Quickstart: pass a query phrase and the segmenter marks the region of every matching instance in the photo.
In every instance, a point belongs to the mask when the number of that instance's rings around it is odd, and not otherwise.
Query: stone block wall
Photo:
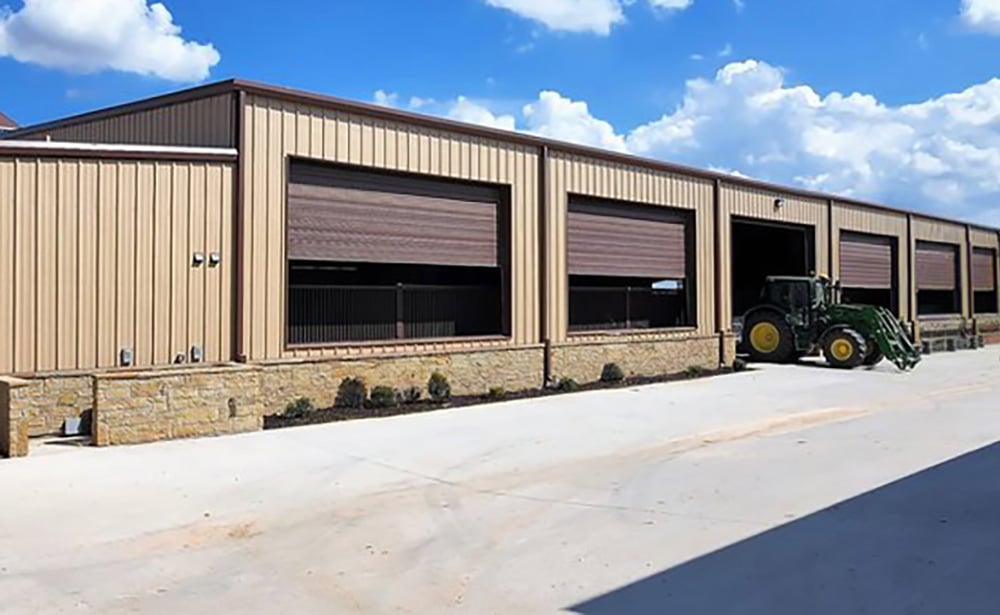
[[[94,420],[94,441],[97,446],[136,444],[163,440],[239,433],[259,430],[262,426],[262,404],[260,394],[260,369],[252,366],[233,366],[96,375],[93,380]]]
[[[30,398],[27,394],[30,382],[13,378],[0,378],[0,457],[22,457],[28,455],[29,443],[29,428]]]
[[[552,350],[552,374],[555,379],[570,377],[582,383],[599,380],[604,364],[617,363],[628,376],[654,376],[681,372],[692,365],[708,369],[719,368],[720,348],[720,337],[712,335],[643,340],[641,337],[622,340],[589,340],[577,342],[571,341],[555,345]],[[735,346],[733,341],[732,356],[735,356]]]
[[[418,386],[426,392],[426,384],[432,372],[439,371],[447,376],[454,395],[484,394],[492,387],[502,387],[510,392],[542,386],[544,350],[542,346],[529,347],[498,348],[434,354],[390,355],[377,357],[297,360],[263,365],[261,377],[261,397],[266,415],[281,412],[288,403],[299,397],[308,397],[318,406],[332,405],[339,385],[344,378],[357,377],[364,379],[369,388],[380,385],[392,386],[401,389],[411,386]]]
[[[723,365],[731,368],[737,357],[737,349],[736,336],[730,333],[720,335],[720,342],[722,345],[722,361]]]
[[[23,392],[29,406],[28,427],[30,437],[61,434],[66,419],[80,417],[93,408],[92,374],[69,375],[40,376],[28,379],[28,384]]]

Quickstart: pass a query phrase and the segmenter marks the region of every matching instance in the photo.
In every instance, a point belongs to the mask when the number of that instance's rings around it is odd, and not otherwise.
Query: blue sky
[[[805,0],[428,0],[288,1],[281,5],[256,1],[165,0],[164,7],[136,0],[0,0],[0,104],[0,108],[21,123],[31,123],[204,82],[237,76],[556,137],[706,167],[1000,224],[1000,79],[1000,0]]]

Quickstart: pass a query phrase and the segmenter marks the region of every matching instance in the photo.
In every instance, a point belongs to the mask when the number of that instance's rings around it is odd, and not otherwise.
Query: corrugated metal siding
[[[49,135],[53,141],[123,144],[176,146],[235,147],[234,98],[231,93],[215,96],[148,110],[128,112],[115,116],[92,120],[83,120],[79,123],[42,131],[18,138],[43,141]]]
[[[966,227],[958,223],[954,224],[912,216],[912,243],[910,247],[910,257],[915,259],[916,242],[921,241],[952,244],[958,247],[958,252],[960,277],[958,281],[960,290],[962,316],[970,317],[971,307],[967,290],[970,284],[969,263],[969,257],[966,236]],[[911,300],[916,302],[916,283],[911,290],[913,294]]]
[[[229,360],[231,353],[231,214],[233,183],[232,166],[218,163],[110,161],[104,160],[0,158],[0,374],[93,369],[117,366],[120,348],[134,347],[136,366],[168,365],[178,353],[186,354],[194,344],[204,346],[206,361]],[[191,268],[193,251],[222,253],[221,266]]]
[[[853,205],[835,202],[832,214],[833,232],[831,274],[834,279],[840,278],[840,259],[839,248],[841,231],[851,231],[893,237],[897,239],[896,250],[897,270],[896,275],[899,300],[899,317],[906,318],[909,312],[910,294],[907,290],[909,284],[908,275],[910,252],[907,248],[907,215],[900,214]]]
[[[732,286],[731,217],[737,216],[769,221],[815,226],[815,252],[816,274],[829,275],[829,246],[828,202],[817,199],[807,199],[780,193],[745,187],[723,184],[721,188],[721,213],[718,234],[721,247],[722,268],[722,287],[728,294]],[[727,299],[723,305],[723,321],[729,330],[733,318],[731,301]],[[780,198],[785,201],[781,208],[775,208],[775,201]]]
[[[538,163],[536,150],[529,146],[505,144],[491,139],[471,137],[309,106],[272,100],[259,96],[247,97],[244,193],[245,197],[244,338],[244,349],[250,360],[422,350],[448,350],[497,345],[473,341],[418,344],[391,344],[372,346],[299,350],[285,350],[285,205],[286,159],[288,155],[452,178],[509,185],[511,193],[512,231],[512,340],[515,345],[537,344],[539,303],[537,271],[538,199]]]
[[[975,247],[1000,249],[1000,233],[973,228],[970,231],[971,244]]]
[[[693,210],[695,214],[695,246],[698,332],[706,334],[715,333],[714,307],[715,297],[714,283],[713,184],[708,180],[687,177],[662,171],[594,159],[552,151],[549,158],[548,207],[546,218],[548,263],[546,300],[549,336],[555,343],[567,338],[569,312],[568,301],[567,225],[568,195],[572,194]]]

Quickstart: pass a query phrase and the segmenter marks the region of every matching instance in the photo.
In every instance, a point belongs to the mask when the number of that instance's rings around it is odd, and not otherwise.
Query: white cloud
[[[154,76],[175,82],[194,82],[207,78],[211,70],[221,59],[214,46],[185,40],[167,8],[161,3],[149,4],[144,0],[24,0],[24,6],[18,11],[0,7],[0,57],[8,56],[18,61],[78,72],[92,72],[110,70]]]
[[[484,0],[490,6],[506,10],[523,18],[538,22],[551,30],[578,33],[590,33],[602,36],[609,35],[613,27],[626,22],[624,8],[633,4],[638,0]],[[683,10],[691,6],[695,0],[646,0],[655,9],[666,11],[676,11]]]
[[[704,58],[703,54],[699,53],[694,53],[689,56],[690,60],[696,61],[700,61],[704,59]]]
[[[683,10],[688,8],[693,5],[694,0],[648,0],[651,6],[658,9],[667,10]]]
[[[380,89],[374,93],[373,98],[374,103],[381,106],[398,108],[437,116],[458,121],[504,130],[512,131],[516,130],[516,120],[513,115],[495,113],[491,111],[488,104],[477,101],[464,96],[460,96],[453,100],[441,102],[435,99],[412,96],[405,105],[400,104],[400,96],[396,93],[390,93]]]
[[[754,59],[725,65],[712,78],[688,80],[681,104],[661,117],[625,131],[594,115],[586,102],[571,99],[555,91],[542,91],[536,100],[522,106],[519,113],[496,114],[490,101],[473,102],[462,98],[438,105],[432,112],[448,117],[467,117],[482,124],[514,128],[552,138],[783,183],[794,184],[816,190],[993,223],[1000,223],[1000,77],[958,92],[903,106],[889,106],[867,94],[819,93],[808,85],[787,83],[784,70]]]
[[[727,42],[722,49],[717,52],[718,57],[723,58],[730,57],[733,53],[733,48],[732,44]]]
[[[610,123],[596,118],[590,113],[587,103],[569,99],[554,91],[543,91],[536,102],[525,105],[522,111],[528,132],[555,139],[619,151],[626,151],[625,138],[616,134],[614,127]]]
[[[735,9],[737,13],[742,13],[746,5],[744,0],[733,0],[733,4]]]
[[[505,9],[520,16],[540,23],[553,30],[572,32],[588,32],[600,35],[609,35],[612,26],[625,22],[622,6],[618,0],[485,0],[490,6]]]
[[[1000,0],[962,0],[961,15],[962,20],[971,28],[995,34],[1000,34]]]

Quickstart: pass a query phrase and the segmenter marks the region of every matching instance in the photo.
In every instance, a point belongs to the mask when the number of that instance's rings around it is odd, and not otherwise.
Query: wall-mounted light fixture
[[[131,348],[126,347],[121,349],[120,354],[120,365],[124,367],[128,367],[132,366],[133,362],[133,352]]]
[[[201,363],[203,360],[203,349],[199,346],[193,346],[190,351],[190,357],[191,363]]]
[[[775,209],[779,209],[783,208],[785,204],[785,200],[782,198],[776,198],[774,202]]]
[[[209,256],[209,265],[213,267],[218,266],[221,262],[221,254],[218,252],[212,252]]]
[[[202,265],[205,261],[205,257],[204,253],[200,252],[195,252],[192,257],[192,264],[196,267]]]

